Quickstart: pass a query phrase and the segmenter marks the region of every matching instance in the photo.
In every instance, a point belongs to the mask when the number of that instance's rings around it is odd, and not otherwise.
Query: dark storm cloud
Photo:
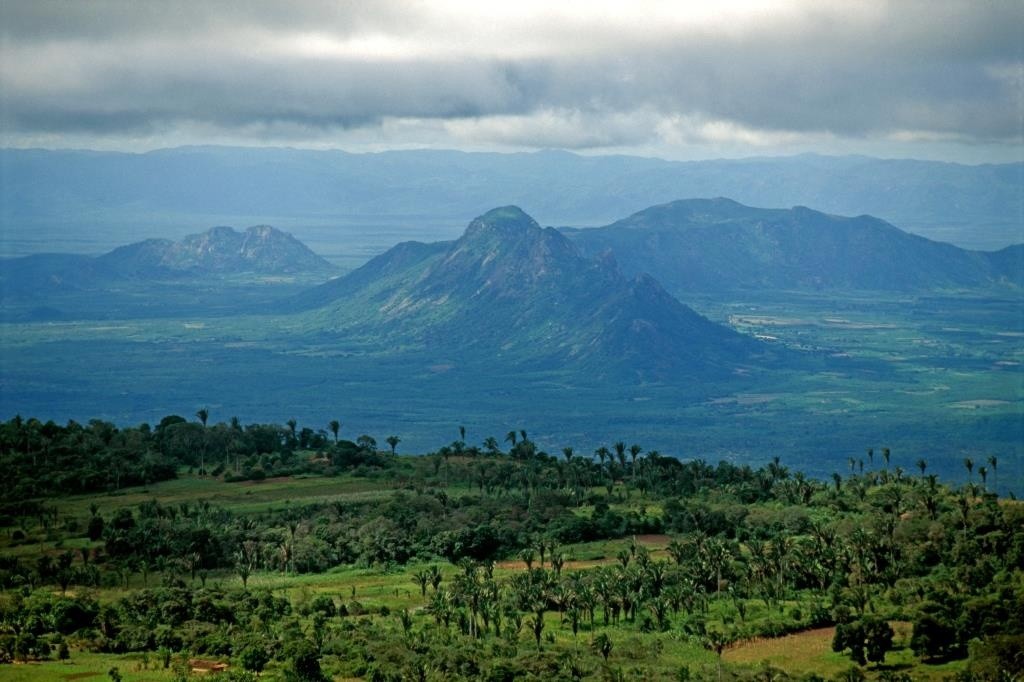
[[[646,7],[665,13],[666,5],[640,5],[638,20],[582,21],[556,13],[535,18],[467,16],[456,7],[432,3],[148,3],[5,3],[0,10],[0,126],[8,137],[39,132],[157,132],[187,123],[225,130],[278,124],[311,131],[375,126],[387,119],[432,120],[452,125],[452,132],[503,142],[575,147],[627,145],[673,127],[682,138],[708,134],[702,126],[725,124],[748,132],[853,136],[920,135],[974,142],[1019,142],[1021,135],[1024,4],[1017,2],[906,2],[891,3],[805,3],[782,13],[763,12],[692,24],[642,19]]]

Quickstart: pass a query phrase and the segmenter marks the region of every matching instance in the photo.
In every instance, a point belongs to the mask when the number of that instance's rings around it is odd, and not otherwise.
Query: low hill
[[[120,247],[98,257],[62,254],[40,254],[4,261],[0,279],[0,288],[3,298],[52,292],[100,289],[115,282],[129,280],[157,280],[190,276],[218,276],[243,274],[276,275],[327,273],[333,271],[333,266],[291,235],[269,226],[253,226],[240,233],[230,227],[215,227],[201,234],[190,235],[177,242],[165,239],[150,239]]]
[[[907,291],[928,289],[1020,286],[1023,278],[1019,247],[1012,247],[996,253],[970,251],[908,233],[872,216],[840,217],[801,207],[786,209],[751,208],[726,198],[676,201],[648,208],[602,228],[562,230],[587,254],[596,255],[611,250],[626,273],[649,273],[674,292],[694,291],[707,292],[742,289],[854,289]]]

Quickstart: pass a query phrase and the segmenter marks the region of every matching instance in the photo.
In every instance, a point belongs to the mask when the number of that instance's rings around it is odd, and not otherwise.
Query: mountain
[[[121,274],[144,275],[155,270],[165,272],[190,272],[208,274],[256,273],[261,274],[289,274],[333,270],[331,265],[290,234],[265,225],[258,225],[239,233],[230,227],[215,227],[202,234],[190,235],[178,242],[159,239],[153,239],[121,247],[97,259],[104,268]]]
[[[141,224],[173,239],[213,224],[248,224],[267,221],[292,232],[323,254],[351,247],[380,233],[382,226],[414,226],[420,231],[383,244],[374,239],[375,248],[411,238],[423,242],[455,238],[456,221],[508,202],[530,207],[545,224],[581,226],[602,225],[643,208],[683,197],[728,196],[749,205],[784,208],[802,204],[837,215],[872,214],[919,234],[971,248],[997,249],[1020,241],[1024,230],[1024,163],[973,166],[926,161],[804,155],[787,157],[677,162],[629,156],[582,156],[560,151],[508,154],[423,150],[354,154],[339,151],[222,147],[187,147],[132,154],[107,152],[0,149],[0,218],[6,254],[21,255],[47,250],[101,252],[131,240]]]
[[[756,340],[709,321],[668,294],[653,278],[643,275],[628,280],[611,258],[585,259],[572,242],[555,229],[542,227],[515,205],[489,211],[472,221],[458,240],[436,244],[403,243],[342,278],[327,283],[293,300],[290,307],[304,308],[316,329],[370,335],[381,346],[420,346],[452,354],[458,361],[473,357],[531,367],[557,369],[588,367],[603,374],[620,371],[647,379],[660,379],[676,375],[725,374],[765,359],[774,352]]]
[[[130,280],[142,281],[180,278],[190,276],[216,276],[241,274],[282,275],[319,273],[326,274],[333,271],[333,266],[291,235],[271,227],[261,225],[239,232],[229,227],[215,227],[202,234],[190,235],[177,242],[164,239],[150,239],[120,247],[99,257],[61,254],[40,254],[3,261],[0,273],[0,292],[5,299],[13,295],[40,294],[56,291],[72,291],[102,288],[116,282]]]
[[[674,292],[713,292],[742,289],[852,289],[908,291],[929,289],[1002,286],[1021,286],[1024,280],[1020,246],[993,253],[968,251],[903,231],[872,216],[840,217],[800,207],[785,210],[753,208],[725,198],[676,201],[648,208],[602,228],[563,230],[585,254],[596,255],[611,250],[626,273],[649,273]]]

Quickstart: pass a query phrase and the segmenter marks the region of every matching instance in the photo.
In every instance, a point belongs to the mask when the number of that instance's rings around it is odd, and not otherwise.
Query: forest
[[[996,494],[1000,463],[996,454],[964,459],[968,482],[954,487],[929,472],[926,459],[908,462],[886,447],[864,448],[826,481],[809,478],[775,455],[763,467],[680,459],[622,440],[586,453],[569,446],[546,453],[520,428],[474,441],[460,425],[454,442],[422,455],[401,454],[401,436],[344,438],[340,420],[315,428],[274,424],[211,423],[204,408],[188,419],[171,414],[154,426],[121,427],[100,420],[62,425],[17,417],[0,424],[0,463],[7,474],[0,519],[0,679],[182,680],[213,670],[224,680],[475,680],[592,679],[605,680],[1017,680],[1024,674],[1024,505]]]

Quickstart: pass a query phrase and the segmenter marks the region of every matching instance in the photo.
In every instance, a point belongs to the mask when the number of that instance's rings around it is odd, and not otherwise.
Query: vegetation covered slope
[[[384,449],[368,436],[341,440],[337,421],[307,433],[295,425],[207,425],[204,411],[195,423],[169,416],[156,428],[121,429],[102,423],[49,429],[53,445],[77,451],[79,465],[107,469],[108,447],[127,441],[183,479],[119,491],[117,478],[107,478],[110,493],[83,497],[47,496],[5,503],[0,515],[0,661],[33,661],[42,675],[89,674],[117,666],[133,679],[175,680],[202,661],[229,663],[234,679],[309,680],[362,678],[371,680],[754,679],[1007,680],[1024,673],[1024,508],[985,491],[999,470],[996,458],[965,461],[972,483],[953,490],[928,473],[927,461],[902,462],[898,453],[870,450],[828,481],[812,480],[774,460],[759,469],[672,459],[620,441],[588,455],[567,447],[556,455],[540,451],[523,430],[471,444],[461,428],[458,440],[422,457],[397,456],[401,438],[390,436]],[[40,455],[39,424],[30,418],[0,424],[3,466],[22,472]],[[791,656],[746,663],[741,652],[787,633],[812,634],[823,646]],[[165,452],[171,430],[189,434],[190,447]],[[198,471],[204,457],[221,471]]]
[[[1024,285],[1024,267],[1012,248],[995,253],[969,251],[907,233],[870,215],[850,218],[829,215],[803,207],[786,210],[753,208],[721,198],[682,200],[649,208],[602,228],[564,231],[587,254],[598,254],[610,249],[628,273],[648,272],[676,294],[688,291],[711,292],[763,288],[787,290],[853,289],[910,291],[916,290]]]
[[[569,367],[574,363],[609,369],[614,367],[652,379],[685,374],[728,373],[740,366],[770,359],[767,347],[722,325],[712,323],[665,292],[655,280],[645,274],[629,280],[621,274],[613,259],[585,259],[565,236],[551,228],[543,229],[517,206],[494,209],[472,221],[460,240],[434,245],[403,243],[351,274],[298,297],[291,305],[308,309],[311,329],[370,333],[394,345],[424,344],[434,348],[457,349],[461,357],[513,358],[521,365]]]

